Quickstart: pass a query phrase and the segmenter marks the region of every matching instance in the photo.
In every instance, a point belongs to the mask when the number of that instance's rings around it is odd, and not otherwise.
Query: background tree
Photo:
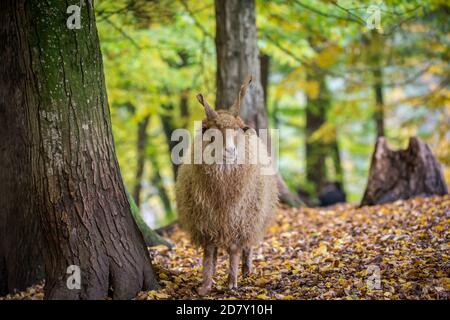
[[[324,77],[330,97],[324,123],[313,134],[312,140],[339,151],[327,151],[326,163],[327,179],[342,180],[350,201],[360,201],[365,185],[377,132],[374,116],[377,109],[373,56],[380,60],[383,100],[383,120],[385,133],[394,147],[404,148],[410,135],[417,135],[428,143],[442,162],[446,163],[446,176],[449,177],[448,127],[445,101],[448,94],[445,84],[448,72],[448,53],[445,49],[447,7],[440,1],[414,1],[398,0],[381,3],[382,46],[375,47],[369,40],[373,32],[367,29],[365,21],[371,1],[362,1],[357,7],[349,0],[334,2],[318,0],[290,0],[286,1],[256,1],[256,15],[259,49],[270,57],[270,72],[267,77],[266,104],[269,127],[280,129],[280,171],[290,189],[308,189],[306,166],[306,113],[308,100],[317,86],[305,76],[320,72]],[[161,116],[168,116],[172,128],[182,127],[187,122],[190,130],[193,121],[203,117],[195,99],[196,91],[215,93],[216,62],[215,33],[215,4],[213,0],[199,1],[187,0],[172,1],[162,0],[156,1],[100,0],[98,8],[101,43],[105,58],[105,67],[119,161],[124,169],[123,178],[131,191],[135,184],[137,159],[135,136],[128,133],[136,130],[137,124],[147,114],[152,114],[152,140],[158,145],[157,160],[169,199],[173,202],[173,171]],[[153,192],[153,184],[143,183],[141,209],[149,222],[158,227],[168,223],[163,204],[157,192]],[[188,118],[181,121],[179,115],[180,93],[187,88],[191,90],[186,99],[192,107]],[[125,115],[120,105],[131,100],[138,110],[134,116]],[[326,49],[317,52],[311,42],[310,36],[318,37],[315,42],[327,42]],[[147,162],[143,180],[148,182],[153,169],[151,164]],[[173,110],[162,110],[161,105],[173,105]],[[213,103],[214,98],[211,94],[207,99]],[[186,61],[186,66],[178,67]]]
[[[247,124],[257,130],[268,128],[268,122],[264,99],[264,91],[261,82],[261,69],[257,42],[255,0],[240,1],[236,0],[227,1],[215,0],[216,20],[216,35],[217,69],[216,82],[217,86],[216,97],[216,108],[229,108],[235,99],[241,84],[248,75],[252,75],[253,79],[251,89],[247,95],[240,111],[242,117]],[[280,191],[280,201],[297,206],[300,202],[296,195],[291,194],[282,178],[278,175],[278,184]]]
[[[437,146],[444,144],[442,137],[448,126],[445,122],[444,96],[449,94],[441,85],[448,81],[443,72],[448,69],[448,57],[442,45],[446,28],[443,20],[449,7],[443,8],[441,1],[394,1],[380,4],[382,28],[377,34],[382,41],[368,41],[376,33],[366,28],[367,11],[372,2],[363,0],[357,7],[350,1],[293,0],[286,2],[259,2],[258,26],[262,50],[272,56],[270,92],[268,107],[269,113],[275,113],[281,132],[285,132],[280,142],[281,170],[291,187],[304,185],[306,176],[305,167],[306,161],[305,146],[307,142],[305,120],[308,97],[317,87],[313,82],[305,80],[305,75],[319,71],[326,76],[331,98],[328,115],[324,124],[314,134],[316,141],[326,144],[335,133],[341,161],[342,177],[351,201],[359,201],[365,186],[364,177],[368,174],[369,162],[377,134],[377,124],[383,123],[385,132],[394,146],[403,148],[411,135],[416,134],[429,142],[440,160],[448,163],[448,152]],[[309,36],[324,38],[334,46],[319,53],[310,45]],[[375,62],[379,62],[380,77],[376,73]],[[339,166],[335,165],[337,177]],[[328,169],[333,167],[327,163]]]
[[[21,114],[20,134],[26,143],[25,154],[30,156],[31,170],[26,190],[33,190],[33,199],[37,205],[34,212],[39,216],[44,236],[44,258],[46,274],[45,294],[47,299],[99,299],[109,295],[117,299],[132,298],[139,290],[157,287],[156,280],[144,241],[133,218],[115,155],[108,104],[105,89],[102,61],[93,8],[90,1],[82,7],[81,30],[69,30],[66,25],[66,4],[59,1],[38,2],[8,1],[2,5],[8,17],[6,43],[9,50],[5,57],[15,69],[10,69],[9,74],[16,74],[16,82],[24,98],[18,99],[6,108],[4,115],[6,121],[12,121],[17,114]],[[66,285],[67,269],[71,264],[81,267],[81,289],[70,290]]]
[[[137,151],[136,149],[137,157],[137,165],[136,170],[135,185],[133,191],[133,197],[135,200],[137,206],[139,207],[140,203],[143,176],[145,164],[146,154],[146,148],[148,141],[147,129],[149,124],[150,118],[149,114],[142,119],[138,122],[137,135]]]

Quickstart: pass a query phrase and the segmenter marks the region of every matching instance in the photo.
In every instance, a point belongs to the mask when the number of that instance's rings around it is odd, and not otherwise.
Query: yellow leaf
[[[327,254],[328,250],[327,252],[327,245],[323,242],[321,242],[319,246],[316,250],[313,251],[313,256],[323,255]]]
[[[314,99],[318,97],[319,93],[319,82],[315,81],[308,81],[304,84],[304,88],[306,93],[309,98]]]

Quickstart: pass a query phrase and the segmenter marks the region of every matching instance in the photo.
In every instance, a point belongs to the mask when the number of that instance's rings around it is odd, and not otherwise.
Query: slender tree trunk
[[[318,193],[327,180],[326,159],[329,149],[326,144],[319,140],[312,140],[312,136],[326,121],[326,111],[329,103],[325,85],[326,87],[324,75],[310,72],[308,75],[307,80],[311,82],[318,82],[319,90],[317,97],[308,96],[306,108],[306,175],[308,182],[314,185],[315,192]]]
[[[146,148],[148,141],[147,128],[150,120],[150,116],[148,115],[138,123],[137,136],[137,163],[135,180],[135,184],[133,192],[133,197],[138,208],[140,205],[140,198],[142,187],[143,176],[145,164],[146,154]]]
[[[382,71],[379,66],[374,69],[373,73],[375,82],[373,88],[374,88],[376,104],[375,109],[373,116],[376,126],[376,131],[377,137],[385,136],[384,119],[384,105],[383,86]]]
[[[11,0],[2,2],[2,11],[9,22],[6,45],[8,60],[15,68],[10,71],[20,85],[10,93],[17,99],[6,108],[4,116],[9,122],[19,113],[22,120],[19,133],[26,143],[25,156],[30,157],[31,169],[25,190],[31,190],[36,204],[34,213],[38,215],[44,236],[44,259],[46,275],[45,295],[46,299],[101,299],[109,295],[117,299],[130,299],[140,290],[158,287],[145,243],[132,216],[115,154],[109,110],[105,89],[102,60],[92,4],[89,0],[81,8],[81,30],[69,30],[66,25],[67,13],[67,3],[58,0],[40,1]],[[79,266],[81,273],[81,288],[69,289],[67,269],[72,265]]]
[[[174,109],[173,105],[163,105],[162,108],[165,112],[161,114],[161,121],[163,128],[167,141],[169,149],[169,153],[171,154],[173,148],[177,145],[178,141],[171,141],[171,136],[173,131],[178,128],[186,128],[188,124],[189,116],[189,106],[188,102],[189,94],[189,89],[186,89],[181,92],[180,96],[179,107],[179,114],[181,118],[182,122],[180,127],[175,127],[174,122],[173,115]],[[179,165],[172,162],[172,166],[174,178],[175,181],[176,179]]]
[[[151,177],[152,183],[157,189],[166,214],[167,219],[171,221],[174,220],[174,213],[169,196],[166,190],[162,177],[160,173],[160,168],[156,158],[156,154],[149,155],[153,170],[152,179]]]
[[[174,212],[160,172],[160,168],[156,156],[154,152],[145,155],[149,158],[152,168],[151,184],[158,190],[159,197],[164,208],[167,218],[173,220],[173,216]],[[169,153],[170,155],[172,150],[177,143],[176,141],[171,141],[171,136],[172,132],[175,128],[173,124],[173,105],[163,105],[162,107],[165,111],[165,113],[161,113],[160,117],[164,132],[168,143]],[[172,167],[175,180],[176,177],[178,166],[172,162]]]
[[[137,159],[136,180],[132,198],[128,192],[127,194],[128,200],[130,204],[133,217],[137,224],[139,229],[143,236],[147,246],[165,245],[171,248],[172,244],[158,235],[155,231],[150,228],[145,222],[139,209],[138,202],[134,199],[140,199],[143,178],[144,168],[148,155],[146,151],[146,146],[149,144],[147,130],[150,120],[150,115],[146,115],[138,124],[137,137]],[[137,108],[130,104],[130,108],[134,113]]]
[[[232,105],[245,78],[249,75],[253,76],[252,87],[247,94],[240,110],[240,115],[248,125],[257,130],[268,128],[268,124],[264,98],[264,93],[261,81],[261,70],[259,58],[259,51],[257,44],[255,0],[215,0],[216,24],[216,37],[217,67],[216,82],[217,86],[216,105],[218,109],[227,109]],[[290,193],[282,178],[278,176],[280,191],[280,201],[293,205],[297,205],[301,203],[297,196]]]
[[[17,290],[22,290],[43,278],[43,269],[41,237],[39,222],[33,197],[31,152],[30,148],[31,137],[27,132],[27,122],[25,112],[27,101],[26,91],[27,85],[24,76],[25,70],[24,61],[20,60],[19,52],[26,43],[22,37],[25,30],[19,15],[24,13],[23,8],[18,1],[1,1],[0,6],[0,41],[2,45],[0,52],[0,184],[0,295],[11,293]]]
[[[263,90],[266,113],[268,113],[267,107],[268,101],[268,91],[269,77],[270,57],[266,54],[260,54],[259,59],[260,63],[261,83]]]
[[[170,155],[171,153],[173,148],[177,145],[178,141],[172,141],[171,138],[172,133],[175,129],[174,125],[173,124],[173,116],[174,108],[172,104],[167,104],[169,105],[162,105],[162,109],[164,110],[164,113],[161,113],[160,116],[163,129],[165,135],[167,140],[169,152]],[[174,181],[176,178],[178,169],[178,165],[176,164],[172,161],[172,169],[174,177]]]
[[[187,122],[190,114],[189,111],[189,104],[188,102],[190,91],[189,89],[184,89],[186,90],[183,90],[180,96],[180,116],[183,120],[183,127],[187,127]]]
[[[377,138],[385,136],[384,117],[384,108],[385,110],[383,87],[383,79],[382,62],[383,42],[384,42],[382,37],[376,30],[371,33],[370,43],[370,47],[369,52],[370,62],[369,62],[373,69],[373,87],[375,98],[375,109],[373,114],[373,118],[375,122]]]
[[[330,145],[331,150],[330,150],[332,157],[336,176],[336,180],[341,183],[343,191],[345,189],[343,183],[343,171],[340,153],[340,150],[337,138],[337,136]]]

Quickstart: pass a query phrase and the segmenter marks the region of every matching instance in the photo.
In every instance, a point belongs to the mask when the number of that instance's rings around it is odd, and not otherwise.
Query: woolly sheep
[[[223,158],[236,160],[236,132],[243,132],[246,140],[245,149],[246,157],[244,163],[208,164],[191,164],[185,163],[180,166],[176,185],[176,198],[180,221],[183,228],[189,233],[194,244],[203,248],[204,252],[203,261],[203,282],[197,293],[204,295],[208,293],[212,286],[212,277],[215,271],[218,248],[225,248],[229,255],[230,263],[228,281],[228,287],[232,289],[237,288],[237,278],[239,261],[242,253],[243,266],[242,271],[245,276],[252,272],[252,248],[262,240],[266,228],[269,223],[278,200],[278,191],[275,175],[266,175],[261,173],[261,164],[250,161],[253,152],[249,146],[248,138],[252,136],[257,139],[255,130],[248,127],[238,115],[241,102],[251,81],[251,76],[241,88],[237,99],[228,111],[222,110],[216,111],[212,109],[201,94],[196,96],[205,109],[206,118],[202,123],[202,131],[212,128],[220,130],[223,138]],[[258,152],[263,152],[268,157],[265,145]],[[227,129],[234,134],[230,137],[225,133]],[[209,142],[202,142],[203,149],[207,146]]]

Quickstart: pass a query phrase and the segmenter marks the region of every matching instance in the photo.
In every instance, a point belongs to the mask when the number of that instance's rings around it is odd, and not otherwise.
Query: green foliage
[[[446,1],[392,0],[379,2],[381,13],[381,36],[366,27],[369,6],[378,1],[258,0],[257,5],[257,24],[260,50],[270,56],[270,71],[268,101],[268,109],[271,126],[280,129],[280,158],[281,171],[290,187],[311,188],[305,177],[305,111],[307,99],[320,95],[319,84],[306,78],[309,73],[324,74],[330,94],[326,123],[313,134],[313,138],[325,142],[335,135],[340,147],[345,186],[351,201],[359,201],[366,183],[368,167],[376,136],[373,116],[376,106],[373,87],[377,79],[374,75],[374,68],[382,68],[386,134],[392,146],[403,147],[410,135],[418,135],[429,143],[441,161],[447,166],[446,174],[450,179],[450,141],[448,76],[449,72],[449,42],[448,5]],[[156,158],[164,185],[172,201],[174,181],[167,142],[160,118],[162,114],[170,116],[174,127],[182,127],[187,123],[203,118],[203,112],[195,99],[196,92],[203,92],[213,104],[215,97],[215,34],[214,1],[181,0],[177,1],[161,0],[156,1],[102,0],[97,5],[97,21],[102,48],[117,151],[125,182],[130,189],[135,184],[137,123],[147,115],[151,115],[147,154]],[[155,212],[155,224],[167,223],[163,205],[151,180],[153,167],[148,160],[143,178],[147,183],[143,192],[145,201]],[[189,119],[180,118],[180,98],[183,93],[188,95]],[[162,108],[163,105],[173,105],[171,109]]]

